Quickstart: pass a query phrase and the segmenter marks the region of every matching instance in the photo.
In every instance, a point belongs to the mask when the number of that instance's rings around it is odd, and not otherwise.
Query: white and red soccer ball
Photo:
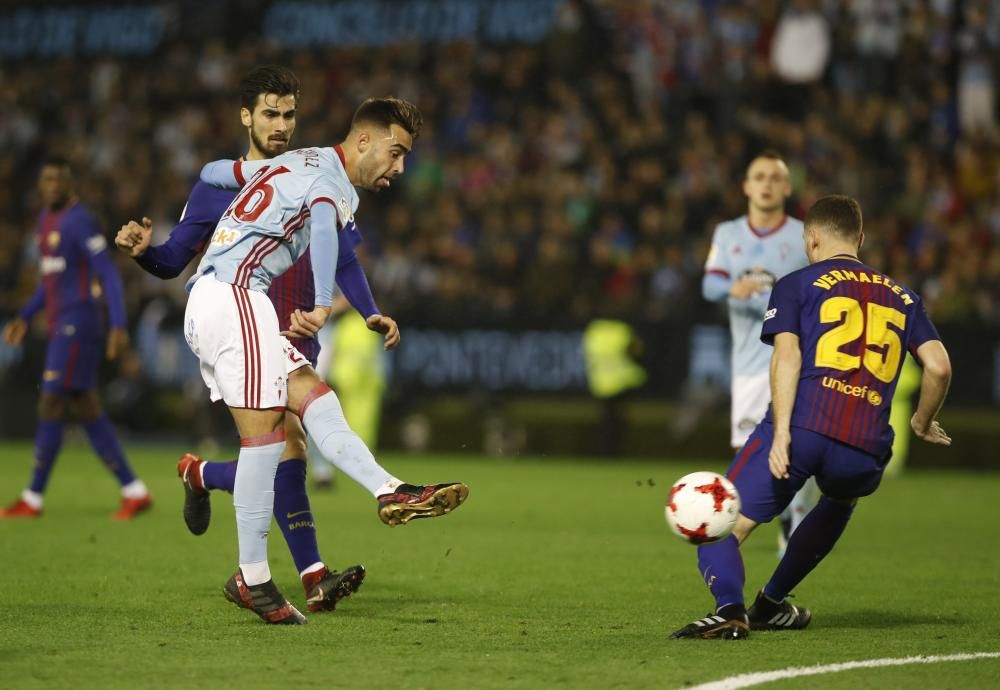
[[[672,486],[665,505],[666,520],[672,531],[683,540],[693,544],[708,544],[725,538],[733,531],[740,509],[740,500],[736,488],[726,477],[711,471],[700,471],[683,476]]]

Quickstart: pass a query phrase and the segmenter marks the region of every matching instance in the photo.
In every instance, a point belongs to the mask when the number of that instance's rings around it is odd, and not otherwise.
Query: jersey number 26
[[[251,178],[248,184],[233,202],[226,214],[241,222],[251,223],[255,221],[271,203],[274,193],[274,188],[268,183],[271,179],[280,174],[290,172],[286,166],[280,166],[272,169],[262,168],[257,174],[256,179]]]

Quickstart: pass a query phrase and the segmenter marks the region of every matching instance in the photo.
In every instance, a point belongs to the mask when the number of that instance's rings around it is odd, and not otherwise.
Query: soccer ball
[[[740,509],[740,500],[736,488],[726,477],[711,471],[700,471],[683,476],[673,484],[665,505],[665,518],[672,531],[683,540],[696,545],[715,542],[725,538],[733,531]]]

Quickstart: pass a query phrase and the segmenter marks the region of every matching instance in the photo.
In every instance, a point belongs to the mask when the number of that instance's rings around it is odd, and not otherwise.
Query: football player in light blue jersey
[[[756,156],[749,165],[742,189],[748,200],[748,214],[720,224],[715,229],[702,283],[703,297],[712,302],[727,301],[732,342],[731,363],[731,444],[735,451],[742,447],[755,427],[764,417],[770,401],[769,370],[772,348],[760,341],[760,334],[772,287],[778,279],[809,264],[802,245],[803,223],[785,214],[785,203],[791,192],[788,169],[778,152],[767,150]],[[781,516],[782,534],[778,537],[781,550],[790,533],[817,501],[815,484],[810,482],[799,493]]]
[[[346,139],[334,148],[298,150],[264,161],[217,161],[204,167],[201,181],[214,186],[242,190],[222,216],[192,284],[185,316],[185,337],[198,359],[213,400],[225,400],[240,431],[241,448],[233,493],[239,540],[239,569],[223,588],[228,600],[251,610],[268,623],[295,624],[306,620],[283,596],[272,582],[267,559],[266,540],[272,512],[275,470],[284,445],[284,410],[297,414],[321,452],[329,458],[343,443],[347,428],[338,400],[326,384],[315,384],[315,376],[301,376],[308,363],[284,337],[312,338],[330,315],[338,251],[337,234],[351,223],[358,201],[354,186],[377,192],[390,186],[390,180],[403,173],[404,160],[422,124],[420,113],[412,104],[397,98],[366,100],[356,112]],[[459,506],[469,491],[464,484],[453,483],[416,487],[389,478],[378,491],[380,510],[405,511],[405,515],[388,516],[398,524],[410,518],[441,515]],[[265,293],[273,279],[303,255],[309,248],[315,286],[315,307],[308,311],[296,309],[290,317],[288,330],[279,333],[277,316]],[[399,343],[399,333],[393,320],[376,313],[369,318],[369,328],[383,332],[387,350]]]

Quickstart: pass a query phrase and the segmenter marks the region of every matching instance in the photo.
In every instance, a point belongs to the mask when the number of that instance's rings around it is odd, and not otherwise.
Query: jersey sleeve
[[[330,307],[333,302],[333,287],[339,251],[337,225],[337,217],[334,204],[317,203],[312,211],[310,251],[313,273],[315,294],[314,305]]]
[[[731,277],[731,273],[728,258],[728,245],[726,229],[726,224],[720,224],[715,229],[705,266],[705,274],[717,275],[727,279]]]
[[[222,159],[207,164],[203,167],[200,176],[201,181],[213,187],[235,191],[241,189],[251,177],[262,169],[274,164],[273,160],[259,160],[253,161]]]
[[[724,224],[719,224],[715,229],[705,267],[702,282],[702,295],[708,302],[720,302],[728,297],[730,288],[732,282],[725,239]]]
[[[107,242],[93,217],[85,212],[79,215],[74,224],[74,239],[79,244],[101,283],[108,309],[111,327],[122,328],[127,326],[123,284],[108,247]]]
[[[200,253],[211,236],[224,208],[220,208],[220,201],[214,197],[222,194],[204,183],[199,182],[193,188],[185,206],[179,223],[171,232],[166,242],[160,245],[149,247],[136,261],[144,270],[162,279],[174,278]]]
[[[345,191],[339,188],[335,181],[324,175],[317,178],[309,188],[305,196],[304,202],[311,209],[320,204],[327,204],[334,212],[337,230],[344,227],[352,220],[349,208],[344,200],[348,198]]]
[[[26,321],[30,321],[44,306],[45,302],[45,294],[44,285],[40,283],[28,301],[21,309],[18,313],[18,316]]]
[[[764,317],[760,338],[765,344],[773,345],[775,335],[784,331],[800,335],[800,326],[801,296],[799,273],[793,273],[779,280],[773,288]]]
[[[913,324],[908,345],[909,350],[915,355],[917,349],[925,343],[934,340],[940,340],[940,337],[935,327],[927,314],[925,306],[922,300],[915,298],[916,303],[913,312]]]

